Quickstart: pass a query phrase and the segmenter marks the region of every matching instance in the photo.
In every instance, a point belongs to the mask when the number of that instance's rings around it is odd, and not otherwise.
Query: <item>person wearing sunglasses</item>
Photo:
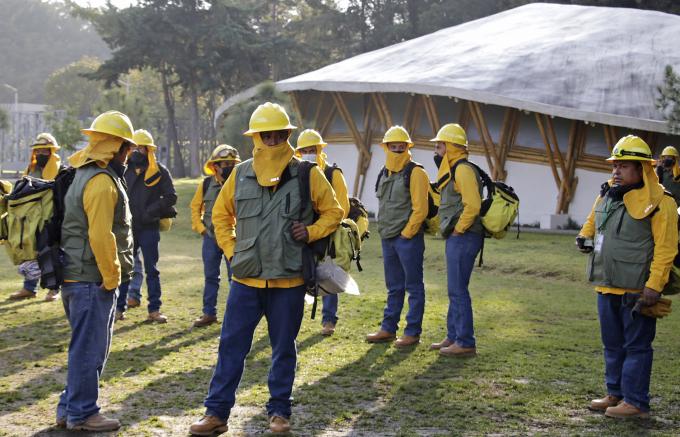
[[[270,399],[266,406],[270,430],[276,434],[290,431],[291,397],[297,360],[295,343],[302,321],[306,288],[303,276],[303,246],[331,234],[341,222],[343,213],[331,186],[317,166],[309,168],[309,192],[303,194],[299,175],[304,163],[295,156],[289,140],[293,127],[284,107],[268,102],[257,107],[250,118],[249,130],[244,133],[254,141],[253,158],[240,163],[226,181],[214,204],[212,218],[217,242],[230,262],[232,279],[221,331],[217,362],[205,402],[206,412],[203,418],[191,425],[189,432],[195,435],[210,435],[228,431],[227,421],[235,401],[235,394],[244,369],[244,362],[251,348],[254,332],[262,317],[266,317],[272,350],[271,366],[268,380]]]
[[[223,257],[227,266],[229,282],[231,278],[231,273],[229,263],[224,256],[215,238],[214,227],[212,221],[212,212],[215,201],[224,183],[228,178],[237,164],[241,162],[238,151],[232,146],[225,144],[221,144],[214,149],[209,159],[203,167],[203,172],[207,175],[198,186],[191,203],[192,229],[202,236],[202,259],[204,268],[203,315],[194,321],[193,326],[202,327],[210,325],[217,322],[216,309],[217,299],[220,282],[220,267]]]
[[[593,207],[576,240],[576,244],[582,252],[590,254],[587,272],[587,280],[596,287],[601,336],[604,349],[606,396],[591,401],[589,408],[614,418],[649,417],[649,390],[653,357],[652,343],[656,332],[656,318],[660,313],[660,296],[669,278],[669,273],[678,250],[678,214],[674,200],[661,186],[653,167],[651,149],[640,137],[628,135],[617,142],[608,161],[612,164],[611,178],[603,184]],[[638,313],[633,308],[642,308]]]

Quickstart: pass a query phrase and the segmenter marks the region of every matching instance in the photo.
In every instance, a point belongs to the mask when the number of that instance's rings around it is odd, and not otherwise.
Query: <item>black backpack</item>
[[[423,165],[413,161],[409,161],[402,172],[404,183],[407,189],[410,189],[410,185],[411,175],[415,167],[419,167],[425,169]],[[428,211],[426,219],[430,219],[436,216],[438,212],[438,207],[435,202],[432,194],[428,188]],[[382,177],[387,175],[388,170],[383,166],[380,171],[377,178],[375,185],[375,192],[377,192]]]

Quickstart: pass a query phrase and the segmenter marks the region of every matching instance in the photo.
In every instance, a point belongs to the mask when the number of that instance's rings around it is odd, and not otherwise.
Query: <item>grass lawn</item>
[[[422,345],[408,352],[387,345],[368,345],[363,336],[379,328],[385,296],[379,237],[375,231],[362,252],[363,273],[353,273],[362,290],[362,296],[341,296],[338,328],[334,337],[322,338],[319,320],[311,321],[309,306],[298,338],[299,358],[294,394],[293,423],[296,435],[324,436],[379,435],[680,435],[680,314],[675,314],[659,322],[651,390],[653,417],[650,421],[620,422],[586,410],[589,400],[604,394],[603,363],[594,292],[583,280],[585,258],[574,249],[573,237],[531,234],[486,242],[484,267],[475,269],[471,284],[479,356],[472,359],[448,359],[428,350],[429,343],[444,339],[447,298],[443,240],[426,238],[425,274],[427,299]],[[101,382],[100,401],[103,410],[124,422],[118,435],[186,435],[188,426],[203,414],[202,402],[215,364],[220,325],[193,330],[190,323],[200,315],[203,283],[200,239],[191,232],[188,204],[198,181],[178,180],[180,214],[172,231],[162,235],[160,268],[163,287],[163,310],[170,320],[167,325],[148,325],[144,307],[128,311],[128,319],[116,324],[111,353]],[[63,386],[70,331],[60,301],[46,304],[42,290],[38,299],[21,302],[0,301],[0,435],[67,435],[52,428],[57,397]],[[230,436],[264,434],[267,429],[265,408],[270,350],[264,321],[258,328],[230,422]],[[5,297],[20,287],[19,276],[2,250],[0,269],[0,289]],[[228,288],[222,285],[217,313],[223,314]]]

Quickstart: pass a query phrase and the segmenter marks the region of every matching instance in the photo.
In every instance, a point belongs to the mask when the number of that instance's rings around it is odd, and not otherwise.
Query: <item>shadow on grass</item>
[[[37,298],[28,299],[23,301],[11,300],[8,299],[4,301],[0,301],[0,314],[10,311],[16,310],[30,306],[38,305],[43,303],[46,304],[54,304],[61,301],[53,302],[45,302],[43,299]]]

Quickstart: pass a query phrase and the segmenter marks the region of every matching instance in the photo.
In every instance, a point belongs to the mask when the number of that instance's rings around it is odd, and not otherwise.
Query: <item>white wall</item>
[[[541,216],[555,213],[557,203],[558,191],[550,167],[545,165],[508,161],[506,165],[507,183],[515,189],[520,198],[520,224],[530,224],[540,221]],[[577,169],[576,174],[578,181],[576,192],[569,208],[571,218],[580,224],[584,222],[599,191],[600,185],[608,179],[608,173]],[[329,162],[338,164],[342,169],[348,184],[350,195],[353,196],[353,188],[359,154],[355,146],[346,144],[330,144],[325,149]],[[369,211],[377,212],[378,204],[374,191],[374,185],[379,171],[384,164],[385,156],[382,149],[378,144],[371,147],[373,157],[367,173],[365,185],[361,200]],[[437,172],[432,158],[433,151],[421,149],[412,149],[413,159],[423,165],[433,181],[436,177]],[[470,160],[488,172],[487,160],[481,155],[471,155]]]

